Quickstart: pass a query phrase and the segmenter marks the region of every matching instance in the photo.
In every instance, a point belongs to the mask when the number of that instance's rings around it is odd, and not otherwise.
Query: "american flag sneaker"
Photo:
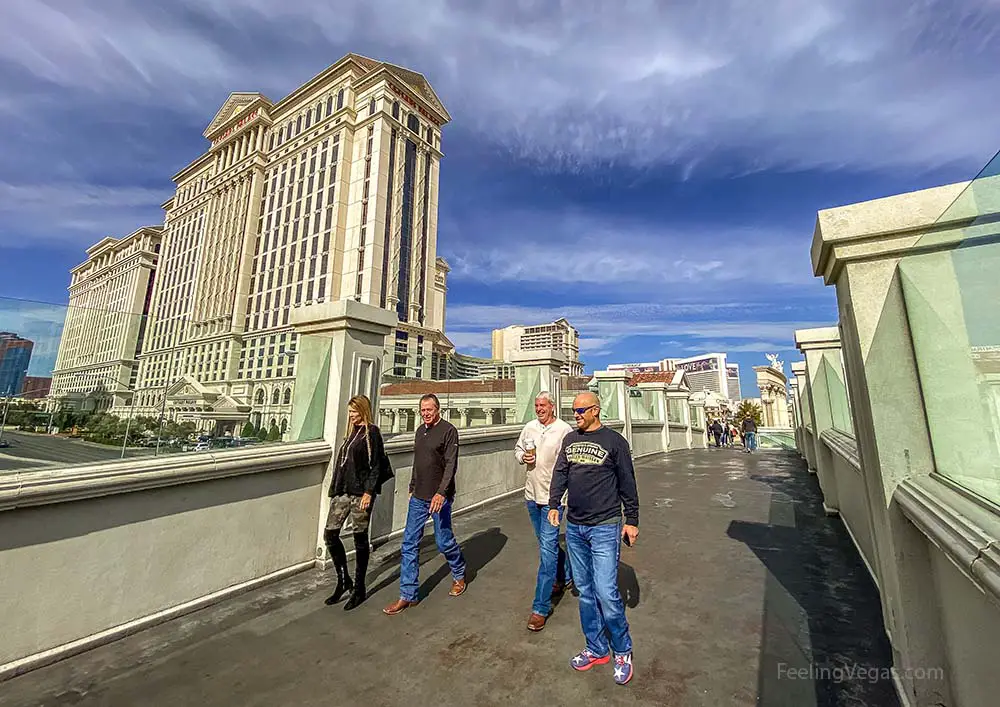
[[[615,655],[614,681],[619,685],[625,685],[633,678],[632,657],[631,651],[627,654]]]
[[[610,655],[598,656],[592,653],[586,648],[571,660],[571,666],[578,671],[585,671],[596,665],[607,664],[610,660]]]

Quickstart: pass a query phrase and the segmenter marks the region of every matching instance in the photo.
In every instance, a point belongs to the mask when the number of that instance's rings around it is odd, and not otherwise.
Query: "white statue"
[[[765,354],[765,356],[769,362],[771,367],[779,372],[783,373],[783,362],[778,359],[779,354],[775,353],[776,354]]]

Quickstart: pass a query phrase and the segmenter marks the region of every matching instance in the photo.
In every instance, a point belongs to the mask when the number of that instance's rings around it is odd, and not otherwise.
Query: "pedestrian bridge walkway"
[[[373,555],[369,578],[372,597],[353,613],[323,603],[331,588],[330,574],[312,570],[0,684],[0,706],[125,705],[163,706],[394,705],[750,705],[896,705],[878,594],[840,520],[824,515],[818,485],[795,453],[779,450],[749,455],[730,449],[682,450],[645,458],[636,464],[641,500],[641,535],[635,548],[623,548],[619,579],[635,643],[635,679],[626,687],[614,686],[610,665],[580,675],[569,668],[568,659],[584,645],[574,596],[565,595],[542,633],[527,632],[538,550],[521,501],[504,501],[456,518],[456,530],[470,566],[469,590],[459,598],[448,597],[448,567],[427,536],[421,558],[422,604],[395,617],[385,617],[380,609],[398,595],[398,543],[386,544]]]

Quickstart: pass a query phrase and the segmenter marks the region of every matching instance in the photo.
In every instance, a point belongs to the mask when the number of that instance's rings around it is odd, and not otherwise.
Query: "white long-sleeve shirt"
[[[567,422],[557,418],[547,426],[542,425],[537,419],[528,422],[522,430],[515,447],[515,456],[519,464],[524,464],[525,442],[530,439],[534,441],[536,460],[534,466],[527,470],[525,489],[525,500],[545,505],[549,503],[549,492],[553,471],[564,436],[573,429]]]

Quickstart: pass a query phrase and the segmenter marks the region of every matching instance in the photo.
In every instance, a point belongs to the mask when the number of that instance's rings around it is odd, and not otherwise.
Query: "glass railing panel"
[[[846,383],[843,377],[844,371],[838,352],[824,352],[821,362],[822,369],[820,377],[824,382],[828,393],[830,404],[832,423],[834,429],[853,435],[853,426],[847,392]]]

